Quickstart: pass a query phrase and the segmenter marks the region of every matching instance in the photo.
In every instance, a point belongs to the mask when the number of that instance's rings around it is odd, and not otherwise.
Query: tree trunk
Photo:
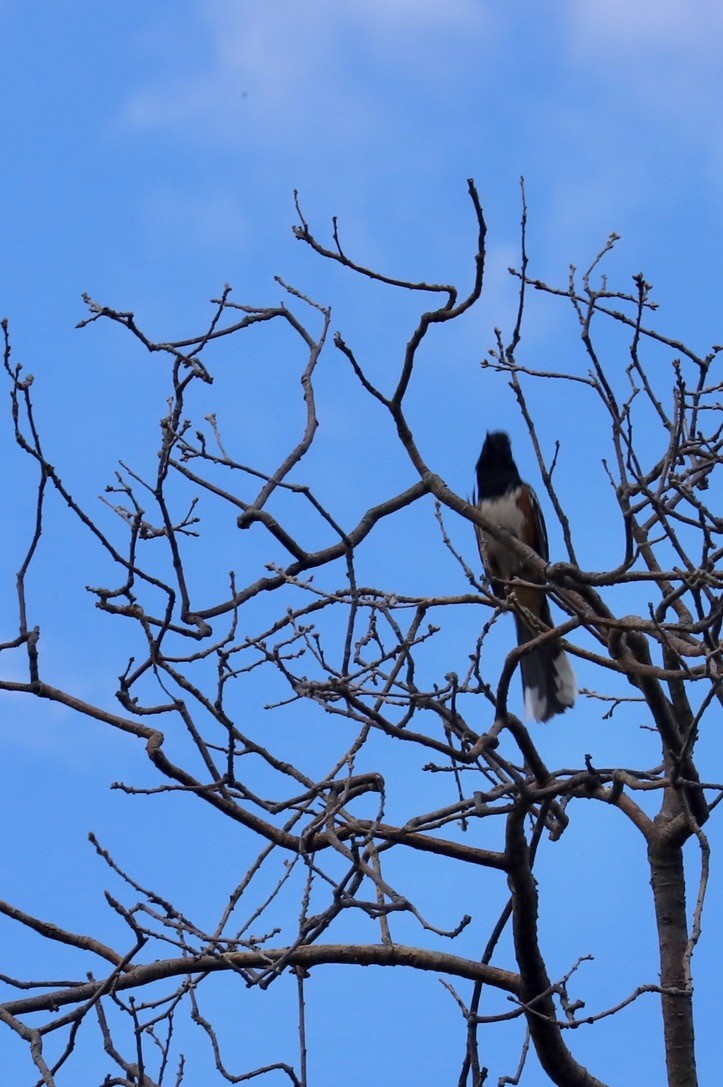
[[[676,991],[661,995],[668,1081],[668,1087],[697,1087],[698,1082],[695,1062],[692,990],[685,971],[685,957],[688,941],[684,872],[682,846],[669,840],[664,825],[656,828],[649,844],[648,852],[655,905],[660,954],[661,971],[660,978],[662,988]]]

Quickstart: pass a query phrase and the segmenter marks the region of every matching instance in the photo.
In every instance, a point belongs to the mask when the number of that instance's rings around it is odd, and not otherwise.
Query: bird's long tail
[[[568,656],[556,641],[552,640],[533,648],[521,658],[521,672],[524,694],[526,716],[544,722],[574,705],[577,688],[577,682]],[[520,615],[515,614],[518,645],[530,642],[535,636]],[[544,609],[549,614],[540,616],[551,625],[551,618],[545,601]]]

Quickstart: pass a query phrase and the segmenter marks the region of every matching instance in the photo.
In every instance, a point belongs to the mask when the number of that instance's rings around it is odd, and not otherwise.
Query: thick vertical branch
[[[668,1081],[668,1087],[697,1087],[695,1054],[692,991],[686,976],[686,957],[688,946],[688,928],[686,910],[685,879],[682,845],[672,840],[660,825],[653,833],[648,850],[659,943],[661,968],[660,979],[663,992],[661,996]]]
[[[509,815],[507,822],[507,851],[509,867],[509,881],[512,897],[513,938],[522,984],[522,1000],[527,1010],[527,1020],[533,1042],[540,1063],[552,1082],[560,1087],[604,1087],[603,1083],[575,1060],[563,1040],[561,1030],[557,1023],[552,984],[540,949],[538,937],[538,921],[539,901],[536,882],[531,870],[530,850],[525,834],[526,809],[521,805]]]

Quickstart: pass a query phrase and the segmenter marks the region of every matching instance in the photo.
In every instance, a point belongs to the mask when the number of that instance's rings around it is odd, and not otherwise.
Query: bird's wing
[[[532,487],[528,484],[523,484],[520,490],[517,501],[523,512],[526,531],[525,536],[529,533],[530,539],[525,538],[524,542],[539,554],[545,562],[549,562],[549,547],[547,533],[543,513],[538,499]]]

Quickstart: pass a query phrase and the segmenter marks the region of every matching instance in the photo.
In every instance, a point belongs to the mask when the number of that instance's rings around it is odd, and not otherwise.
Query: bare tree
[[[274,1077],[307,1085],[307,979],[330,964],[345,965],[350,990],[361,966],[384,966],[441,977],[460,1029],[443,1034],[444,1047],[460,1046],[459,1086],[519,1082],[532,1052],[550,1082],[565,1087],[599,1087],[604,1081],[576,1052],[579,1027],[633,1014],[641,1001],[658,1000],[669,1087],[697,1084],[693,1021],[693,953],[700,934],[710,849],[703,828],[723,789],[696,766],[696,742],[720,701],[722,520],[707,501],[721,457],[720,384],[712,374],[719,348],[703,356],[655,330],[650,285],[638,275],[631,291],[612,290],[599,270],[614,236],[585,273],[558,287],[531,278],[523,235],[517,320],[486,356],[484,381],[510,384],[537,455],[545,505],[556,515],[568,555],[548,564],[446,485],[416,441],[406,404],[421,349],[432,328],[458,321],[483,294],[486,226],[475,186],[468,183],[478,236],[471,287],[465,295],[449,284],[405,281],[358,264],[343,249],[335,221],[329,246],[315,236],[300,209],[296,237],[328,263],[429,305],[417,320],[395,373],[384,373],[332,328],[330,310],[279,280],[286,301],[264,309],[238,304],[225,288],[203,333],[172,343],[151,341],[130,314],[88,301],[90,323],[113,321],[167,365],[170,392],[156,462],[145,472],[123,463],[98,513],[81,507],[44,447],[29,379],[13,358],[6,324],[5,357],[17,444],[36,466],[35,526],[17,573],[18,625],[1,647],[5,659],[25,652],[25,677],[0,679],[0,690],[60,704],[145,746],[155,784],[114,783],[128,795],[182,793],[190,821],[199,804],[238,829],[249,862],[228,864],[228,893],[209,925],[145,885],[94,836],[91,840],[115,889],[106,902],[127,935],[115,946],[0,901],[6,922],[34,932],[47,943],[45,977],[3,977],[2,1022],[27,1045],[33,1083],[79,1082],[79,1038],[96,1039],[110,1067],[105,1085],[198,1083],[187,1057],[189,1030],[206,1038],[220,1083]],[[580,948],[560,973],[551,967],[541,931],[546,915],[534,873],[592,809],[633,827],[647,852],[661,970],[592,1010],[584,1002],[586,948]],[[510,709],[523,646],[497,667],[494,646],[510,634],[515,588],[502,600],[483,582],[474,542],[474,525],[518,552],[534,585],[544,584],[559,620],[553,632],[533,622],[535,645],[556,637],[594,683],[583,688],[573,714],[607,720],[633,706],[651,764],[596,767],[590,757],[550,768],[539,749],[548,726],[522,722]],[[51,494],[57,494],[99,546],[111,571],[107,585],[88,590],[104,617],[133,630],[134,656],[122,665],[115,710],[45,678],[39,610],[30,587]],[[244,464],[239,440],[203,409],[218,347],[280,325],[302,360],[303,423],[273,467]],[[379,498],[353,519],[329,507],[314,482],[317,369],[323,351],[346,362],[364,399],[383,415],[407,465],[408,484],[397,490],[377,478]],[[560,449],[545,450],[529,395],[539,381],[583,390],[605,423],[610,442],[602,458],[617,516],[610,566],[586,570],[556,483]],[[232,1070],[225,1054],[229,1020],[240,1033],[246,1016],[236,1010],[222,1023],[204,1012],[208,986],[223,973],[245,1001],[290,975],[298,988],[298,1056]],[[415,515],[414,548],[439,548],[443,573],[426,592],[367,582],[368,558],[398,518]],[[521,346],[529,292],[570,305],[582,347],[567,369],[535,369]],[[495,1034],[508,1022],[518,1023],[519,1066],[493,1069]],[[444,911],[405,888],[455,874]],[[697,845],[701,876],[687,909],[684,846]],[[629,357],[606,351],[608,328],[625,335]],[[70,979],[56,980],[55,952],[78,963]],[[626,1083],[625,1054],[617,1054],[615,1072]],[[254,405],[274,426],[273,403]],[[174,847],[183,866],[183,828]],[[503,902],[492,921],[487,902]]]

